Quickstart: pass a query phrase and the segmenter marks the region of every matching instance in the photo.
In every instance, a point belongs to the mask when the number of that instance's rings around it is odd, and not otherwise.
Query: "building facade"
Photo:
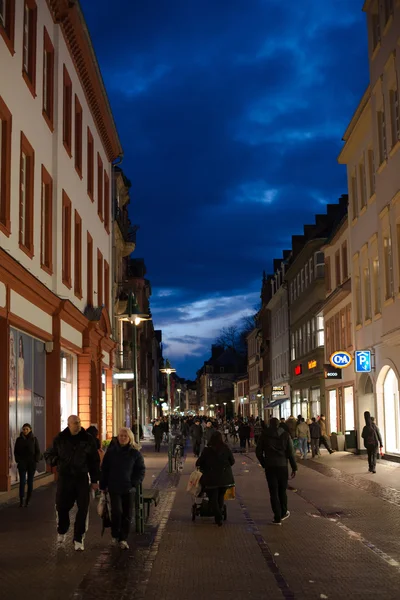
[[[398,2],[366,1],[364,7],[368,26],[370,83],[344,135],[345,144],[338,161],[346,165],[350,198],[349,215],[349,241],[352,270],[353,321],[355,330],[355,350],[371,350],[373,357],[373,371],[356,375],[356,420],[362,427],[364,410],[369,410],[376,418],[383,437],[385,454],[400,455],[400,400],[399,396],[400,354],[400,199],[398,179],[400,164],[399,74],[400,70],[400,58],[398,50],[398,35],[400,24],[400,7]]]
[[[23,422],[31,421],[43,449],[65,425],[68,414],[78,412],[84,426],[96,423],[103,439],[112,435],[112,373],[114,345],[110,318],[112,250],[111,221],[111,192],[112,164],[122,152],[96,59],[78,3],[53,0],[38,3],[26,0],[7,0],[0,4],[2,24],[0,28],[0,70],[2,77],[0,104],[1,157],[0,164],[0,408],[0,490],[6,490],[16,479],[16,467],[13,454],[14,443]],[[44,471],[45,467],[41,461],[37,471]]]
[[[249,334],[247,337],[247,363],[249,386],[249,408],[250,416],[256,417],[262,415],[262,409],[260,412],[260,408],[262,403],[261,380],[261,376],[260,371],[262,364],[260,357],[261,344],[262,340],[261,335],[261,330],[256,326]]]

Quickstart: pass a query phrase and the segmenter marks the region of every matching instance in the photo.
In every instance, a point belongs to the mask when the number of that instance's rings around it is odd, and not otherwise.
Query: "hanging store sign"
[[[283,385],[279,385],[277,386],[273,386],[272,389],[272,396],[275,397],[284,396],[285,394],[285,388]]]
[[[371,351],[355,351],[355,372],[371,372],[372,368],[371,357]]]
[[[301,375],[302,373],[302,364],[299,364],[295,366],[294,370],[294,374],[297,376]]]
[[[313,369],[317,367],[317,360],[311,360],[309,361],[308,362],[308,368],[309,370]]]
[[[326,364],[325,366],[324,364],[324,373],[325,379],[332,379],[341,380],[342,378],[342,370],[338,368],[334,367],[333,368],[330,364]]]
[[[345,368],[351,365],[352,361],[352,357],[348,352],[344,351],[338,351],[333,353],[330,357],[330,363],[332,366],[340,369]]]

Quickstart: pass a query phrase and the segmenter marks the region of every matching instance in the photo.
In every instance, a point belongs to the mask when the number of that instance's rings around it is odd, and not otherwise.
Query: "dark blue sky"
[[[302,226],[347,190],[345,169],[337,164],[342,135],[368,83],[366,24],[361,0],[306,0],[287,3],[278,0],[113,0],[111,13],[109,0],[81,0],[108,93],[125,155],[122,166],[131,183],[131,221],[140,225],[135,256],[145,258],[153,289],[152,310],[155,327],[163,330],[165,352],[181,376],[193,378],[221,327],[235,323],[258,303],[262,271],[270,271],[272,259],[290,246],[291,234],[302,233]]]

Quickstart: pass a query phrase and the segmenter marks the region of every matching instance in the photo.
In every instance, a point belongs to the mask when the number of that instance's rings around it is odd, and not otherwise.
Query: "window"
[[[309,260],[309,273],[310,283],[311,283],[314,277],[313,262],[313,260],[312,256]]]
[[[371,319],[371,288],[369,263],[363,268],[364,291],[365,313],[365,320],[367,321]]]
[[[103,304],[103,256],[102,254],[98,249],[97,254],[97,306],[102,306]]]
[[[362,323],[362,319],[361,290],[360,276],[359,273],[355,276],[355,288],[356,310],[356,325],[360,325]]]
[[[77,297],[81,299],[82,297],[82,220],[78,212],[75,209],[75,220],[74,243],[74,292]]]
[[[325,272],[325,266],[324,253],[321,251],[315,253],[315,277],[318,278],[324,278]]]
[[[340,251],[338,250],[335,254],[335,273],[336,283],[336,287],[339,287],[341,284],[341,266]]]
[[[35,95],[36,73],[36,39],[37,17],[37,8],[34,0],[25,0],[24,5],[23,41],[23,76],[32,94]]]
[[[386,160],[387,156],[387,149],[386,128],[385,115],[383,107],[377,114],[378,137],[379,157],[379,163],[380,165]]]
[[[393,14],[393,8],[394,10],[393,4],[393,0],[383,0],[383,5],[382,3],[383,11],[383,22],[385,26],[386,26],[390,18]]]
[[[53,194],[52,178],[42,164],[41,200],[41,246],[40,248],[41,264],[42,269],[52,275],[52,206],[53,202],[52,198]]]
[[[340,316],[338,312],[334,317],[334,330],[335,344],[334,351],[336,351],[341,350],[340,343],[341,336],[340,335]]]
[[[298,339],[299,355],[302,356],[304,352],[303,349],[303,341],[302,328],[300,327],[298,331]]]
[[[308,263],[306,263],[304,268],[305,276],[305,288],[309,287],[308,286],[309,281],[308,280]]]
[[[299,298],[300,294],[300,273],[298,273],[297,276],[297,295]]]
[[[34,187],[34,150],[23,133],[21,133],[20,179],[20,200],[19,223],[19,242],[20,248],[26,252],[31,258],[33,255],[33,199]]]
[[[343,349],[347,348],[346,335],[346,312],[343,308],[340,312],[340,348]]]
[[[82,177],[82,143],[83,121],[83,116],[82,107],[76,94],[75,97],[74,107],[75,117],[75,168],[81,179]]]
[[[316,337],[317,347],[323,347],[324,345],[324,320],[323,316],[320,315],[316,317]]]
[[[43,115],[52,132],[53,130],[54,108],[54,48],[46,28],[44,28],[43,59]]]
[[[301,271],[301,292],[305,291],[304,290],[304,267]]]
[[[325,260],[325,283],[326,293],[330,293],[332,291],[331,280],[330,258],[331,257],[326,257]]]
[[[97,153],[97,182],[98,204],[98,214],[102,222],[103,220],[103,164],[99,153]]]
[[[87,236],[87,302],[88,306],[93,306],[93,240],[91,236],[88,231]]]
[[[392,147],[394,147],[400,138],[400,123],[399,102],[398,89],[391,89],[389,95],[390,107],[391,129],[391,138]]]
[[[105,295],[104,302],[105,306],[108,311],[110,310],[109,296],[110,292],[110,274],[109,265],[106,260],[105,262],[104,260],[104,297]],[[222,371],[220,372],[223,372],[223,367],[221,367]]]
[[[352,345],[352,309],[350,303],[346,308],[346,334],[347,348],[351,347]]]
[[[88,177],[87,186],[87,191],[90,198],[94,203],[94,144],[93,137],[90,131],[89,126],[87,129],[87,179]]]
[[[387,300],[393,297],[394,293],[393,270],[393,266],[392,245],[390,233],[385,236],[383,241],[384,249],[384,258],[385,280],[385,299]]]
[[[14,55],[14,39],[15,5],[15,0],[0,0],[0,35],[4,40],[10,52]]]
[[[12,118],[11,114],[0,96],[0,229],[5,235],[9,236],[11,227],[10,218],[10,190],[11,168],[11,140]]]
[[[331,334],[331,319],[325,323],[325,337],[326,345],[325,343],[326,349],[326,360],[329,361],[329,359],[332,353],[332,341]]]
[[[312,347],[311,338],[311,324],[309,320],[307,323],[307,352],[311,351]]]
[[[109,178],[106,172],[104,170],[104,225],[108,234],[110,231],[110,189]]]
[[[373,260],[373,276],[374,298],[374,311],[375,315],[380,314],[381,312],[381,302],[380,279],[380,268],[379,259],[377,258]]]
[[[375,166],[374,153],[372,149],[368,149],[368,162],[369,184],[369,194],[371,198],[375,192]]]
[[[367,185],[365,167],[363,160],[359,165],[359,172],[360,194],[360,205],[361,211],[367,204]]]
[[[354,219],[359,216],[358,215],[358,199],[357,178],[355,173],[354,173],[351,178],[351,191],[352,205],[353,219]]]
[[[71,202],[64,190],[63,189],[62,200],[62,282],[69,288],[71,288],[71,227],[72,211]]]
[[[72,83],[65,65],[64,64],[63,71],[63,138],[64,146],[67,151],[68,155],[71,156],[72,148]]]
[[[347,245],[347,241],[345,241],[342,245],[342,265],[343,277],[343,281],[347,280],[349,276],[348,269],[348,264]]]
[[[375,13],[371,15],[371,22],[372,44],[372,51],[373,49],[373,52],[380,42],[381,38],[380,27],[380,21],[379,14]]]

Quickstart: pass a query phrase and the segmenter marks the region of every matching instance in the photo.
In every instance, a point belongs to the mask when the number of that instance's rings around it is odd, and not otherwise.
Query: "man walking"
[[[326,424],[325,417],[322,413],[319,420],[319,422],[321,433],[320,444],[324,445],[329,452],[329,454],[331,454],[335,451],[332,449],[329,436],[327,434]]]
[[[203,429],[198,418],[197,418],[191,428],[190,433],[192,441],[193,451],[195,456],[199,458],[202,438],[203,436]]]
[[[87,529],[90,494],[88,473],[90,477],[92,490],[98,490],[98,484],[100,461],[94,438],[82,428],[80,418],[74,414],[68,417],[68,427],[56,436],[51,447],[45,453],[46,462],[52,467],[57,467],[59,476],[57,483],[56,500],[57,522],[58,542],[63,543],[70,524],[69,513],[76,501],[78,509],[75,521],[73,538],[75,550],[84,551],[84,537]]]
[[[311,444],[312,458],[320,456],[319,447],[320,440],[321,434],[321,429],[319,423],[316,422],[316,418],[314,416],[311,423],[309,427],[311,439]]]
[[[304,417],[300,417],[300,421],[296,428],[296,436],[299,441],[299,448],[301,456],[301,459],[307,459],[308,447],[308,443],[310,440],[310,434],[309,427],[305,421]]]
[[[295,477],[297,468],[292,441],[290,435],[279,426],[279,422],[277,418],[272,418],[269,423],[269,427],[264,429],[257,445],[256,454],[259,461],[265,472],[270,494],[271,505],[274,515],[273,525],[281,525],[282,521],[290,517],[290,513],[287,508],[288,459],[292,469],[291,478]]]

